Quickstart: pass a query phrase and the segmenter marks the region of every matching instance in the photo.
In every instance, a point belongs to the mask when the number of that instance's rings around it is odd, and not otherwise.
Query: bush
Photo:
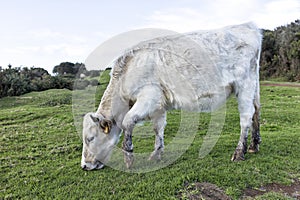
[[[93,86],[98,86],[99,84],[98,80],[94,79],[93,78],[90,82],[90,85]]]
[[[263,37],[261,58],[260,60],[261,72],[260,74],[262,79],[273,78],[282,78],[288,81],[300,81],[300,20],[296,20],[295,22],[284,26],[277,27],[274,31],[266,30],[263,31]]]
[[[4,69],[0,68],[0,97],[11,96],[17,96],[33,91],[41,91],[49,89],[62,89],[64,88],[72,90],[74,82],[74,78],[59,76],[52,76],[45,70],[41,68],[29,68],[31,69],[26,68],[20,69],[22,68],[12,68],[10,65],[8,69]]]
[[[78,90],[82,90],[86,88],[90,83],[88,80],[76,80],[74,84],[74,85],[73,89]]]

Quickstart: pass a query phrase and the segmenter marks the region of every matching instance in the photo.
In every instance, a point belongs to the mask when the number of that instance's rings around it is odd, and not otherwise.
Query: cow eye
[[[87,137],[86,139],[87,143],[89,143],[94,140],[94,136],[90,137]]]

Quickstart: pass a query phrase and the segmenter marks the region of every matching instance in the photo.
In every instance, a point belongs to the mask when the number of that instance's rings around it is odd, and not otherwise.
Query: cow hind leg
[[[255,153],[259,151],[259,144],[261,143],[260,130],[260,105],[258,99],[255,99],[254,102],[254,106],[255,110],[252,121],[252,136],[251,143],[248,150],[249,153]]]
[[[166,112],[163,110],[155,113],[155,115],[150,118],[152,118],[153,126],[155,134],[155,141],[154,150],[151,155],[150,154],[149,160],[155,160],[160,161],[161,159],[162,154],[164,150],[164,129],[166,125]]]
[[[236,149],[233,155],[231,160],[234,161],[238,161],[245,160],[245,155],[247,151],[247,145],[248,131],[251,125],[251,116],[246,114],[242,114],[241,116],[240,114],[241,129],[240,138]]]
[[[248,132],[249,130],[252,126],[252,121],[255,111],[255,109],[253,103],[253,98],[251,98],[251,97],[255,96],[251,94],[251,88],[243,88],[243,89],[238,95],[238,100],[240,116],[240,123],[241,131],[239,141],[236,149],[231,159],[233,161],[238,161],[245,160],[245,155],[247,151],[247,144]]]

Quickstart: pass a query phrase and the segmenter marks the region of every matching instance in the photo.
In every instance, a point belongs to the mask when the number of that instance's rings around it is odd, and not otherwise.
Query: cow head
[[[121,130],[110,120],[106,119],[104,116],[92,113],[89,113],[85,115],[83,122],[83,147],[81,165],[82,169],[87,170],[100,169],[104,167],[104,164],[108,162],[114,146],[116,145],[119,139],[119,135]]]

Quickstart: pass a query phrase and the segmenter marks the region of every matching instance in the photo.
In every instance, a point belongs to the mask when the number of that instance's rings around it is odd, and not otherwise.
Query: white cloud
[[[208,1],[201,6],[193,8],[189,7],[183,8],[172,8],[154,11],[150,16],[145,17],[147,24],[141,28],[150,27],[168,29],[180,32],[185,32],[199,30],[212,29],[232,24],[236,24],[253,21],[261,28],[267,28],[272,29],[278,26],[289,23],[299,18],[300,9],[300,1],[296,0],[280,0],[274,1],[252,0],[246,0],[242,1],[238,0],[218,0],[214,1]]]
[[[4,62],[3,68],[10,64],[14,67],[25,66],[30,67],[34,66],[36,67],[40,67],[44,68],[50,72],[52,72],[53,67],[58,64],[65,61],[74,62],[84,62],[89,53],[93,50],[87,46],[80,45],[60,44],[50,44],[43,46],[19,46],[19,47],[0,49],[0,53],[3,57],[2,62]]]
[[[192,26],[196,23],[195,19],[197,18],[201,18],[201,14],[197,13],[193,10],[188,8],[182,8],[178,9],[171,9],[163,11],[155,11],[151,16],[147,17],[148,24],[145,26],[156,28],[161,28],[173,30],[181,32],[183,30],[189,30],[191,26]]]
[[[153,27],[164,28],[174,30],[180,32],[185,32],[197,30],[212,29],[231,24],[235,24],[250,21],[249,17],[256,6],[255,1],[229,1],[231,2],[218,0],[216,1],[212,1],[205,6],[198,8],[182,8],[170,9],[159,11],[155,11],[152,15],[147,17],[148,24],[144,27]]]
[[[145,25],[140,28],[149,28],[147,27],[155,28],[159,28],[173,30],[178,32],[182,32],[191,31],[199,28],[203,22],[199,19],[205,20],[205,18],[203,14],[202,13],[190,8],[177,8],[175,9],[169,9],[160,11],[156,11],[150,16],[146,17],[146,25]]]
[[[59,38],[63,37],[63,34],[59,32],[55,31],[52,31],[48,29],[40,29],[36,30],[31,30],[26,33],[37,39],[52,38],[52,39]]]
[[[23,66],[29,66],[42,67],[46,69],[51,72],[54,66],[60,63],[65,61],[76,62],[84,62],[86,58],[95,47],[93,42],[101,39],[100,33],[95,34],[91,33],[92,34],[79,35],[60,32],[47,29],[41,29],[37,30],[33,30],[20,34],[3,44],[0,50],[1,58],[2,56],[1,63],[5,68],[8,64],[12,64],[14,67]]]
[[[274,28],[279,26],[288,24],[292,22],[300,17],[300,1],[296,0],[279,0],[275,1],[271,1],[267,3],[263,6],[263,12],[257,13],[255,13],[253,17],[257,23],[258,24],[263,28],[270,29],[274,29]]]

